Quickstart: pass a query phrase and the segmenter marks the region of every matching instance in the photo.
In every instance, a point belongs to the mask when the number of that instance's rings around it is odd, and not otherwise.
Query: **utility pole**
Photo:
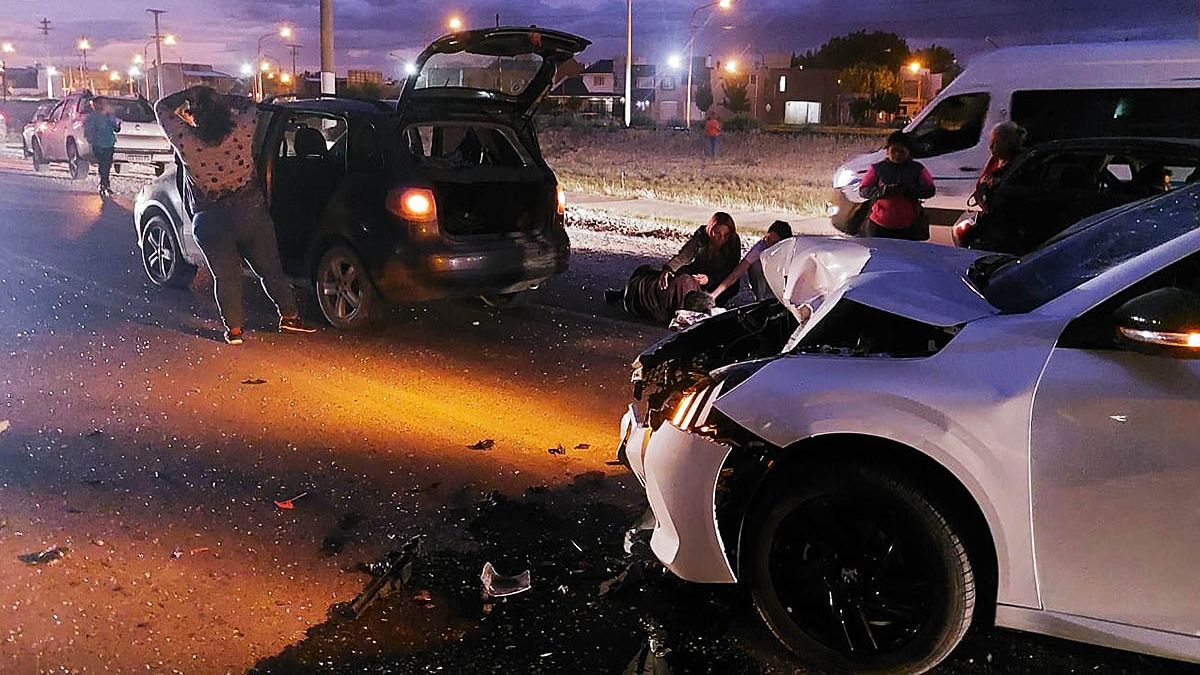
[[[320,0],[320,94],[336,94],[336,82],[334,68],[334,29],[333,0]]]
[[[38,30],[42,35],[45,58],[45,65],[47,81],[47,98],[54,98],[53,85],[52,65],[50,61],[50,51],[48,39],[52,21],[45,17],[38,22],[39,26]]]
[[[160,30],[160,15],[166,12],[165,10],[153,9],[147,9],[146,11],[154,16],[155,31],[153,36],[156,49],[156,57],[155,66],[157,93],[157,98],[162,98],[164,94],[163,90],[162,75],[162,65],[161,46],[162,36]]]
[[[624,123],[627,128],[631,126],[633,101],[632,98],[633,84],[632,80],[633,76],[632,26],[632,4],[633,0],[627,0],[627,39],[626,62],[625,92]]]
[[[297,56],[298,50],[302,48],[302,46],[297,44],[289,44],[285,46],[291,50],[292,62],[292,67],[291,71],[293,76],[296,76],[297,72]]]

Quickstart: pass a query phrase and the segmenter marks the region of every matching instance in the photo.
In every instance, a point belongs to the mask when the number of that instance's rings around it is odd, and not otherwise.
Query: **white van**
[[[989,157],[988,132],[993,125],[1011,119],[1027,129],[1029,145],[1057,139],[1114,136],[1200,138],[1200,41],[1156,41],[1091,44],[1040,45],[999,49],[976,56],[962,74],[949,85],[905,128],[915,142],[915,156],[934,176],[938,194],[925,202],[932,224],[947,226],[931,228],[931,240],[950,243],[950,225],[960,216]],[[885,158],[882,150],[852,158],[839,168],[833,179],[833,198],[827,209],[834,226],[844,231],[862,200],[858,193],[861,178],[872,164]]]

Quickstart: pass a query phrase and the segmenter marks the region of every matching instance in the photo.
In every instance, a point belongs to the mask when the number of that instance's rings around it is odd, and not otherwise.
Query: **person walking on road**
[[[623,289],[609,289],[605,291],[605,300],[610,304],[621,304],[629,313],[661,323],[669,322],[680,309],[707,312],[712,309],[715,300],[707,293],[717,285],[719,279],[725,279],[737,264],[741,248],[734,221],[728,213],[716,212],[707,225],[696,230],[675,256],[662,266],[642,265],[636,269]],[[726,302],[736,295],[736,286],[724,292],[717,304]]]
[[[224,340],[231,345],[242,344],[244,327],[243,288],[243,260],[260,277],[264,289],[279,311],[279,331],[307,333],[316,332],[301,321],[297,301],[282,268],[274,227],[258,185],[251,150],[257,119],[256,105],[245,96],[219,95],[210,87],[196,86],[163,98],[154,106],[158,120],[181,158],[185,171],[186,198],[194,203],[194,234],[213,276],[217,303],[225,327]]]
[[[719,138],[721,134],[721,124],[715,113],[710,111],[707,116],[705,123],[705,132],[707,141],[706,152],[707,156],[711,158],[715,158],[717,154],[719,142]]]
[[[781,241],[793,237],[789,222],[777,220],[771,224],[766,235],[750,248],[741,261],[733,270],[710,294],[715,301],[732,288],[736,288],[742,276],[748,276],[751,288],[756,300],[763,300],[773,296],[764,275],[760,258],[763,252]]]
[[[928,239],[927,228],[918,228],[918,219],[923,217],[920,200],[932,197],[935,193],[934,181],[928,170],[921,164],[912,159],[912,141],[903,131],[896,131],[888,137],[886,147],[886,158],[870,167],[863,179],[859,191],[861,197],[871,201],[869,215],[860,232],[860,236],[907,239]]]
[[[107,103],[102,100],[97,104],[93,101],[91,110],[86,116],[84,122],[84,136],[90,147],[97,164],[99,176],[99,194],[106,199],[112,196],[110,178],[116,142],[116,134],[121,128],[121,121],[111,111]]]

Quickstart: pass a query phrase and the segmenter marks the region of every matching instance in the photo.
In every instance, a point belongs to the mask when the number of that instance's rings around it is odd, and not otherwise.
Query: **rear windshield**
[[[147,101],[136,99],[122,99],[103,97],[98,97],[94,101],[98,110],[101,103],[107,104],[109,109],[116,117],[125,122],[144,123],[155,122],[156,118],[153,110]]]
[[[419,163],[433,167],[450,168],[462,168],[477,166],[522,167],[530,164],[530,159],[516,139],[502,127],[482,124],[435,123],[414,125],[407,128],[404,133],[406,144],[411,154]]]
[[[1028,131],[1027,142],[1031,144],[1059,139],[1118,136],[1200,138],[1200,117],[1193,112],[1200,109],[1200,89],[1126,89],[1018,91],[1013,93],[1011,118]]]
[[[492,56],[464,53],[449,54],[433,54],[424,65],[415,85],[415,89],[453,88],[490,91],[516,97],[525,92],[541,68],[543,60],[536,54],[523,54],[515,56]]]

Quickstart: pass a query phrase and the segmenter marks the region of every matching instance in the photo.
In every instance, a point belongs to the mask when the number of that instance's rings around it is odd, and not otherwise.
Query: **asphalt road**
[[[126,198],[108,204],[58,172],[38,177],[10,162],[0,164],[0,633],[0,672],[573,672],[790,672],[798,668],[768,634],[737,589],[691,587],[624,557],[621,536],[643,508],[637,485],[613,460],[617,421],[627,399],[628,363],[661,329],[624,320],[602,305],[601,290],[647,256],[673,244],[572,230],[577,249],[571,270],[516,308],[499,312],[468,301],[399,307],[377,332],[299,337],[274,333],[270,305],[253,289],[249,341],[236,349],[223,344],[211,290],[173,291],[152,286],[141,271]],[[989,629],[973,634],[944,672],[1183,672],[1175,663]],[[330,618],[331,607],[352,599],[371,578],[359,569],[419,534],[424,539],[407,589],[378,603],[359,621]],[[479,574],[485,560],[507,575],[531,569],[533,590],[500,602],[481,601]],[[65,558],[32,566],[19,557],[63,546]],[[601,594],[602,584],[624,570],[626,581]],[[491,438],[490,450],[467,447]]]

